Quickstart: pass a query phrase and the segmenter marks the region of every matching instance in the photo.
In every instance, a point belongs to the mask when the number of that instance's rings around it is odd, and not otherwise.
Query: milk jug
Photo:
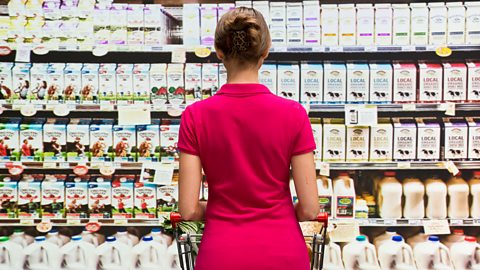
[[[450,249],[452,245],[457,244],[455,243],[463,242],[465,238],[464,232],[463,229],[454,229],[453,232],[453,234],[447,235],[441,242]]]
[[[414,249],[417,244],[422,243],[427,241],[429,236],[424,233],[423,228],[419,233],[415,235],[410,237],[407,239],[407,243]]]
[[[59,247],[61,247],[70,241],[70,239],[66,236],[59,234],[58,230],[56,229],[51,229],[47,235],[46,234],[47,241],[56,245]]]
[[[433,177],[434,178],[427,179],[425,183],[426,189],[426,194],[428,199],[426,209],[426,216],[431,219],[445,219],[447,215],[447,187],[445,183],[440,179]]]
[[[51,243],[47,242],[45,236],[39,236],[35,238],[35,242],[26,247],[24,250],[26,256],[25,258],[24,269],[31,270],[59,270],[61,265],[61,260],[62,260],[59,247]]]
[[[163,231],[159,228],[152,228],[151,233],[146,236],[152,236],[153,240],[167,247],[172,243],[172,238],[169,236],[161,232]]]
[[[172,244],[168,247],[167,252],[167,265],[171,268],[166,268],[169,270],[181,270],[178,253],[177,244],[176,240],[173,240]]]
[[[85,241],[82,241],[82,237],[77,235],[72,237],[72,241],[68,243],[61,248],[62,258],[62,269],[69,270],[97,270],[97,256],[94,245]]]
[[[22,246],[23,248],[33,243],[34,241],[34,237],[31,236],[24,233],[25,232],[21,229],[15,229],[13,233],[10,237],[10,241],[13,242],[14,242]]]
[[[419,179],[415,178],[406,178],[403,182],[403,191],[405,203],[404,205],[403,214],[404,217],[410,219],[419,219],[425,217],[425,205],[424,200],[425,188],[423,183]]]
[[[461,270],[470,269],[480,269],[480,245],[476,241],[475,237],[466,236],[464,241],[453,244],[451,248],[451,255],[452,259],[455,269]]]
[[[391,240],[384,242],[380,247],[378,254],[381,270],[416,270],[415,263],[412,250],[410,246],[406,244],[401,236],[396,235],[391,238]]]
[[[145,270],[149,270],[168,269],[167,248],[159,243],[155,242],[151,236],[144,236],[141,242],[136,245],[132,250],[133,259],[132,264],[132,269]]]
[[[22,270],[23,268],[25,256],[22,246],[14,242],[10,241],[8,236],[2,236],[0,239],[0,270]]]
[[[476,219],[480,218],[480,171],[475,171],[473,177],[469,182],[470,189],[470,193],[472,197],[471,210],[471,217]]]
[[[388,171],[384,173],[384,178],[380,181],[378,185],[379,189],[378,191],[377,198],[379,210],[379,214],[381,218],[388,218],[397,219],[402,217],[402,186],[400,182],[396,179],[396,173],[394,172]]]
[[[449,251],[447,247],[439,242],[439,237],[435,236],[429,236],[428,240],[425,242],[417,244],[414,249],[414,256],[417,266],[418,270],[432,270],[430,269],[439,270],[453,270],[451,263]]]
[[[131,247],[135,246],[136,245],[139,243],[139,238],[136,236],[127,232],[128,231],[124,228],[119,228],[114,236],[116,237],[117,241],[122,242],[126,244]]]
[[[345,266],[345,270],[357,270],[359,269],[364,270],[368,270],[379,269],[375,248],[372,244],[369,243],[364,235],[359,235],[354,242],[351,242],[344,247],[343,252],[343,259]]]
[[[332,214],[332,199],[333,195],[332,180],[327,177],[322,176],[318,180],[317,178],[318,198],[320,206],[320,212],[326,212],[330,217]]]
[[[340,246],[331,241],[329,243],[325,245],[325,252],[323,264],[323,269],[326,270],[343,270],[344,268],[342,259]]]
[[[339,174],[339,175],[334,181],[334,217],[338,219],[350,219],[354,218],[355,210],[355,196],[354,181],[350,177],[348,173],[343,172]]]
[[[447,183],[449,199],[448,212],[448,217],[455,219],[461,219],[469,217],[469,186],[467,182],[459,175],[458,175],[451,178]]]
[[[131,265],[131,247],[119,241],[113,236],[106,237],[106,242],[102,244],[96,249],[98,257],[98,270],[129,270]]]
[[[85,228],[80,235],[81,236],[83,241],[93,244],[96,247],[105,242],[105,238],[103,235],[96,233],[92,233],[88,231]]]
[[[375,237],[373,242],[375,247],[376,247],[377,252],[382,244],[387,242],[391,240],[393,236],[398,236],[398,234],[396,232],[395,228],[389,227],[387,227],[385,232],[382,234],[376,237]]]

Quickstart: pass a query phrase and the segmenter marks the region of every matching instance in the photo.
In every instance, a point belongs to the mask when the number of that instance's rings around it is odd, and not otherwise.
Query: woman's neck
[[[233,84],[236,83],[238,84],[243,83],[259,83],[258,74],[258,69],[253,68],[244,68],[246,67],[239,68],[231,67],[227,69],[227,83]]]

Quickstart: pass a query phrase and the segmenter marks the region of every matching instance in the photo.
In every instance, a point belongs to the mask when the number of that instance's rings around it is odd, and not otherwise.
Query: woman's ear
[[[216,54],[218,59],[222,61],[224,60],[224,56],[225,56],[223,52],[220,50],[216,48],[215,51],[216,49]]]

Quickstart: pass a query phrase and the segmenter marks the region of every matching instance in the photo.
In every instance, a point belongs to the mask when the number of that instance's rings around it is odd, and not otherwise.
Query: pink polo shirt
[[[292,156],[311,152],[316,148],[311,127],[306,111],[299,103],[273,95],[268,88],[260,84],[224,84],[215,96],[189,106],[182,115],[178,147],[181,152],[199,156],[209,185],[209,198],[206,213],[206,226],[195,270],[256,269],[272,269],[281,270],[310,269],[304,241],[297,221],[289,190],[290,166]]]

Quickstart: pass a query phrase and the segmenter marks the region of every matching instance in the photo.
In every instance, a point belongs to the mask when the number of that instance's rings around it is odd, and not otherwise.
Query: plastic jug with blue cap
[[[450,250],[452,259],[455,269],[462,269],[460,270],[469,269],[473,269],[477,270],[480,269],[480,244],[478,244],[475,237],[469,236],[464,237],[464,241],[453,244]]]
[[[341,255],[341,251],[340,246],[335,243],[331,241],[329,243],[325,245],[325,252],[323,264],[323,269],[326,270],[342,270],[345,268],[344,267]]]
[[[117,241],[119,241],[124,243],[131,247],[132,247],[138,244],[139,242],[139,238],[135,235],[129,233],[126,228],[122,227],[120,228],[118,228],[117,232],[114,236],[116,237]]]
[[[387,227],[385,232],[374,238],[373,243],[376,248],[377,252],[382,244],[391,240],[393,236],[398,236],[398,235],[395,228],[391,227]]]
[[[378,255],[380,266],[382,270],[416,270],[415,261],[414,262],[413,252],[410,246],[404,242],[403,236],[396,235],[391,237],[389,241],[383,243],[378,250]]]
[[[70,241],[70,238],[59,233],[57,229],[52,229],[47,233],[46,237],[48,242],[50,242],[58,246],[59,247],[61,247]]]
[[[14,242],[20,245],[24,248],[34,242],[34,237],[31,236],[27,234],[21,229],[15,229],[12,235],[10,235],[10,241]]]
[[[365,235],[361,235],[356,237],[355,241],[348,243],[343,249],[343,257],[344,265],[346,270],[359,270],[357,269],[366,270],[379,270],[380,268],[378,262],[376,253],[374,245],[369,243]]]
[[[155,241],[153,241],[153,237],[149,236],[144,236],[140,242],[132,249],[132,254],[133,258],[132,263],[132,269],[139,270],[151,270],[166,269],[170,269],[168,264],[167,253],[167,248],[163,245]]]
[[[79,236],[81,236],[83,241],[93,244],[96,247],[105,242],[105,237],[102,235],[98,233],[93,233],[88,231],[85,228]]]
[[[106,242],[102,244],[97,248],[98,261],[97,270],[129,270],[131,265],[131,247],[119,241],[114,236],[110,236],[106,238]]]
[[[146,236],[152,236],[154,241],[158,242],[166,246],[167,247],[171,245],[173,239],[169,236],[163,233],[161,229],[159,228],[152,228],[151,232]]]
[[[408,237],[406,242],[410,245],[413,250],[417,244],[422,243],[427,241],[429,236],[425,234],[423,227],[422,227],[418,233],[412,236]]]
[[[62,259],[59,247],[51,243],[46,241],[46,237],[42,236],[37,236],[39,237],[35,237],[35,242],[31,244],[24,249],[25,255],[24,269],[31,270],[57,270],[61,269],[61,261]]]
[[[10,241],[8,236],[2,236],[0,239],[0,270],[22,270],[23,268],[25,256],[22,246],[14,242]]]
[[[173,243],[168,247],[167,251],[167,255],[168,261],[167,263],[170,268],[168,269],[171,270],[181,270],[180,263],[180,259],[178,254],[177,243],[175,239],[171,242]]]
[[[72,237],[71,241],[65,245],[61,248],[62,260],[62,269],[67,270],[97,270],[97,256],[94,245],[85,241],[83,241],[81,236],[77,235]]]
[[[453,270],[453,268],[450,257],[450,253],[447,247],[440,242],[438,236],[429,236],[427,241],[422,243],[417,244],[414,249],[414,256],[418,270],[432,270],[430,269],[439,270]]]

